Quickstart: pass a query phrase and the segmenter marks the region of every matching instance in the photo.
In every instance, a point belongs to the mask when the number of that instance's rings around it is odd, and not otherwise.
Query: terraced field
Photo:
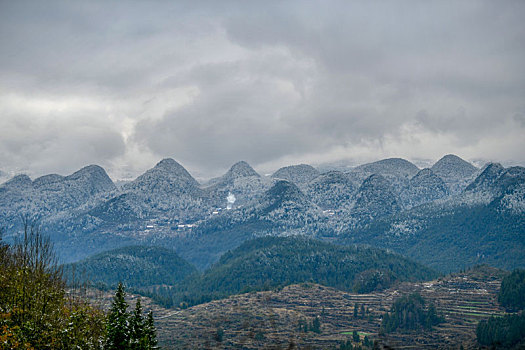
[[[384,346],[395,349],[458,349],[462,344],[466,350],[476,348],[475,329],[478,321],[493,315],[503,314],[504,310],[498,305],[496,296],[503,276],[502,271],[485,267],[464,273],[450,275],[434,281],[422,283],[404,283],[386,291],[369,294],[353,294],[314,284],[291,285],[279,290],[242,294],[185,309],[166,309],[158,307],[147,298],[142,298],[146,309],[154,309],[160,344],[166,349],[323,349],[336,347],[340,341],[351,339],[354,330],[358,331],[362,340],[365,335]],[[431,331],[422,331],[407,333],[379,334],[382,315],[389,310],[394,300],[403,295],[417,291],[429,302],[433,302],[438,312],[445,318],[445,322],[437,326]],[[321,333],[307,332],[299,324],[311,324],[316,317],[321,321]],[[100,292],[95,298],[104,307],[108,307],[112,295]],[[358,303],[358,316],[354,317],[354,305]],[[129,301],[132,306],[136,296],[130,296]],[[361,315],[361,305],[364,305],[365,315]]]
[[[279,348],[323,349],[335,347],[339,341],[350,339],[353,331],[358,331],[362,338],[366,335],[394,349],[412,349],[459,348],[462,344],[466,349],[475,347],[475,328],[478,321],[491,315],[503,314],[504,310],[498,304],[496,298],[502,276],[501,270],[484,268],[465,273],[453,275],[431,282],[421,283],[405,283],[383,292],[368,294],[347,293],[315,284],[292,285],[279,290],[238,295],[222,300],[211,302],[175,312],[158,320],[159,336],[163,344],[169,348],[210,348],[223,349],[240,348],[244,349]],[[380,325],[383,314],[389,309],[397,297],[418,291],[426,300],[434,303],[438,311],[446,320],[431,332],[423,331],[404,333],[380,334]],[[306,332],[299,329],[299,324],[303,321],[310,325],[316,316],[320,318],[322,333]],[[358,303],[358,316],[354,318],[354,306]],[[221,342],[217,334],[221,329],[223,333]],[[361,304],[365,309],[365,316],[361,316]]]

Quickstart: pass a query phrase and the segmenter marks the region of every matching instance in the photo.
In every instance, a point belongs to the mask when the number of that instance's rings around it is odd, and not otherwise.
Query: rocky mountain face
[[[218,260],[223,253],[236,247],[250,238],[267,235],[305,235],[314,236],[319,229],[326,226],[328,222],[328,218],[319,207],[312,203],[302,191],[293,183],[283,180],[279,180],[260,197],[249,202],[244,206],[230,210],[226,210],[205,220],[192,230],[191,234],[177,240],[169,240],[168,244],[175,249],[177,253],[200,269],[205,269]]]
[[[501,209],[510,211],[516,214],[525,214],[525,168],[521,167],[511,167],[504,172],[500,177],[498,184],[500,196],[499,201]]]
[[[457,156],[448,154],[444,156],[431,167],[431,170],[444,181],[452,194],[460,193],[473,179],[476,173],[479,169]]]

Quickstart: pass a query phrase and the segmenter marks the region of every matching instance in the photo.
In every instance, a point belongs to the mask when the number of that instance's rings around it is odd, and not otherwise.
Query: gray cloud
[[[487,1],[393,2],[326,2],[272,1],[261,3],[238,1],[212,2],[45,2],[1,2],[0,8],[0,111],[2,131],[7,135],[0,138],[0,162],[2,170],[24,169],[33,173],[70,171],[88,163],[104,164],[115,177],[136,175],[164,156],[175,157],[197,173],[220,171],[241,158],[264,170],[291,162],[318,162],[345,159],[375,159],[388,156],[433,159],[452,152],[471,159],[483,157],[525,163],[522,150],[525,146],[523,116],[525,89],[525,25],[525,4],[520,1],[497,3]]]

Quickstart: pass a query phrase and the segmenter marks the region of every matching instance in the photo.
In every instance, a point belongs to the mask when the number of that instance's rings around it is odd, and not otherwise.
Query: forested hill
[[[167,248],[148,246],[130,246],[101,253],[76,263],[64,265],[64,272],[70,283],[74,279],[81,282],[86,282],[101,286],[115,286],[119,281],[129,287],[142,289],[160,285],[174,285],[190,275],[197,272],[195,267],[180,257],[173,251]]]
[[[347,244],[369,244],[387,249],[391,249],[401,254],[445,273],[480,264],[485,264],[509,270],[521,266],[525,266],[525,241],[523,233],[525,229],[525,216],[520,213],[502,208],[501,197],[488,204],[477,204],[449,207],[434,205],[422,206],[414,210],[378,220],[362,230],[356,231],[349,235],[341,236],[340,243]]]
[[[232,251],[225,253],[217,263],[196,278],[181,283],[176,293],[172,294],[174,303],[187,302],[189,305],[248,291],[261,290],[303,282],[313,282],[347,291],[367,292],[388,287],[398,281],[411,281],[432,279],[438,276],[436,272],[424,266],[397,255],[379,249],[359,247],[345,247],[297,236],[290,237],[263,237],[248,241]]]

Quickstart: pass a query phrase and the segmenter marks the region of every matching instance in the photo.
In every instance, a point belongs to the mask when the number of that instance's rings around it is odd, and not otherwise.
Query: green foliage
[[[352,334],[352,340],[357,343],[361,342],[360,341],[360,337],[357,331],[355,329]]]
[[[307,333],[308,331],[308,325],[306,321],[307,320],[301,319],[298,322],[298,330],[299,332],[303,332]]]
[[[218,327],[215,334],[215,340],[218,342],[222,342],[224,337],[224,330],[220,327]]]
[[[393,282],[392,280],[396,278],[387,270],[378,270],[373,269],[369,270],[366,270],[357,275],[353,287],[353,291],[357,293],[368,293],[372,292],[376,290],[381,290],[389,287]]]
[[[361,272],[369,270],[383,271],[393,277],[390,281],[414,281],[434,278],[438,275],[432,270],[397,255],[388,253],[380,249],[338,246],[316,240],[295,236],[292,237],[265,237],[247,241],[233,251],[225,253],[218,262],[200,276],[192,276],[173,289],[157,290],[158,294],[171,299],[174,305],[193,305],[239,293],[266,290],[295,283],[312,282],[351,292]]]
[[[189,275],[197,272],[196,268],[180,257],[172,250],[165,248],[149,246],[130,246],[101,253],[76,263],[64,265],[64,272],[69,281],[79,280],[88,282],[98,287],[107,288],[114,285],[120,281],[130,288],[137,290],[151,289],[151,287],[158,285],[173,285],[181,281]]]
[[[146,350],[152,350],[157,349],[157,345],[158,341],[157,340],[156,329],[154,325],[153,313],[150,311],[147,316],[146,319],[143,336],[144,334],[143,340],[148,345],[143,348]]]
[[[346,244],[364,243],[379,247],[388,248],[400,253],[409,258],[446,273],[479,264],[485,264],[509,270],[525,266],[525,241],[522,236],[525,231],[525,215],[501,210],[497,199],[489,205],[467,205],[450,208],[434,205],[425,205],[389,218],[385,218],[374,221],[366,228],[343,235],[339,242]],[[417,239],[411,234],[388,234],[392,228],[401,223],[414,225]]]
[[[67,295],[61,273],[55,258],[53,248],[48,238],[41,234],[35,224],[25,219],[22,236],[10,246],[3,243],[0,237],[0,343],[2,348],[13,349],[71,349],[75,348],[90,349],[101,349],[104,338],[104,315],[101,311],[90,306],[82,300]]]
[[[510,314],[503,317],[491,317],[487,320],[484,320],[479,323],[476,330],[477,339],[479,344],[496,348],[511,348],[519,344],[525,347],[525,313],[517,314]],[[515,348],[521,348],[519,345]]]
[[[265,339],[265,336],[263,332],[259,330],[260,331],[257,331],[254,337],[255,340],[261,341]]]
[[[339,344],[338,350],[354,350],[354,348],[351,341],[349,340],[345,341],[347,342],[341,341]]]
[[[112,305],[107,317],[107,336],[105,349],[110,350],[145,350],[156,349],[157,342],[156,337],[156,330],[154,326],[153,317],[151,311],[145,319],[142,313],[141,299],[138,298],[134,309],[131,313],[127,311],[128,305],[125,299],[126,293],[122,284],[123,283],[119,283],[117,290],[113,299]]]
[[[366,335],[365,335],[363,340],[363,344],[365,347],[369,347],[373,345],[374,344],[370,341],[368,336]]]
[[[315,317],[310,328],[312,332],[319,334],[321,333],[321,325],[319,317]]]
[[[118,287],[113,300],[111,308],[108,315],[107,328],[107,342],[106,349],[111,350],[123,349],[127,348],[128,342],[130,338],[129,315],[127,311],[128,305],[125,299],[125,292],[122,283],[119,283]]]
[[[142,313],[143,313],[140,296],[136,302],[135,308],[129,320],[130,324],[130,347],[133,349],[140,349],[142,344],[144,341],[143,336],[145,328],[145,319]]]
[[[435,325],[440,323],[444,320],[437,315],[435,308],[432,304],[428,307],[428,311],[425,307],[425,300],[417,292],[403,297],[396,300],[393,305],[390,312],[384,315],[381,327],[384,332],[389,333],[397,330],[398,329],[405,330],[430,329]]]
[[[508,275],[504,277],[501,284],[501,288],[498,295],[498,300],[501,304],[501,305],[510,310],[523,310],[525,307],[525,269],[516,269]]]

